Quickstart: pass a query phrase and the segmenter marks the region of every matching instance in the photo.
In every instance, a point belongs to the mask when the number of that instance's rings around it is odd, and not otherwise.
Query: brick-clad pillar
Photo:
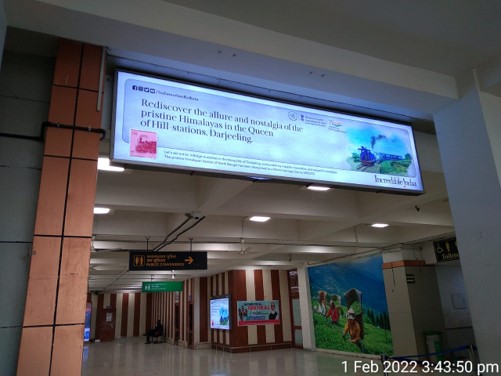
[[[103,48],[61,39],[58,49],[49,112],[49,122],[64,125],[64,127],[47,127],[44,154],[35,226],[26,304],[18,362],[17,375],[69,376],[81,374],[83,340],[94,205],[96,186],[100,134],[76,127],[101,129],[101,113],[98,104],[99,82],[102,60]]]

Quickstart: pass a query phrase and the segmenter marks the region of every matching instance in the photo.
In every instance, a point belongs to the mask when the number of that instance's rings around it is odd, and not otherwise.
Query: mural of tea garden
[[[308,269],[310,285],[315,335],[317,348],[356,353],[393,355],[393,348],[388,311],[382,269],[382,257],[379,253],[371,256],[312,267]]]

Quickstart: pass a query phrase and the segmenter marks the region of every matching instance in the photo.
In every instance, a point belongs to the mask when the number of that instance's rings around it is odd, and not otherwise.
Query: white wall
[[[465,75],[462,84],[462,95],[459,101],[445,108],[435,115],[435,122],[454,223],[465,283],[480,361],[484,363],[499,361],[499,350],[501,343],[501,327],[494,324],[499,320],[498,313],[501,305],[498,299],[493,298],[493,289],[501,284],[501,260],[499,253],[501,239],[499,229],[501,221],[501,194],[499,172],[493,157],[493,149],[499,149],[501,140],[489,138],[491,127],[499,127],[499,119],[485,116],[485,112],[500,113],[490,111],[491,103],[478,90],[474,75]]]
[[[445,330],[445,336],[449,347],[454,348],[475,343],[469,307],[461,266],[456,262],[449,262],[442,265],[436,265],[436,271],[440,294],[444,318]]]
[[[483,105],[483,113],[486,120],[486,126],[491,145],[494,160],[496,167],[499,180],[501,185],[501,148],[497,146],[501,144],[501,99],[500,97],[485,93],[480,93],[480,97]]]

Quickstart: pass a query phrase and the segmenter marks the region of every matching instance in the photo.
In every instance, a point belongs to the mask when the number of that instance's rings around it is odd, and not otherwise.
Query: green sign
[[[142,292],[163,292],[182,291],[183,289],[183,282],[181,281],[175,281],[171,282],[167,281],[159,281],[155,282],[143,282],[142,285]]]

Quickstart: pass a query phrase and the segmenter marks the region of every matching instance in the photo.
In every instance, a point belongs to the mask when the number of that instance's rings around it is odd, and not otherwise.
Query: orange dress
[[[351,338],[351,342],[356,343],[360,342],[361,338],[360,337],[361,331],[359,323],[355,320],[353,319],[349,319],[344,327],[343,336],[349,332]]]

